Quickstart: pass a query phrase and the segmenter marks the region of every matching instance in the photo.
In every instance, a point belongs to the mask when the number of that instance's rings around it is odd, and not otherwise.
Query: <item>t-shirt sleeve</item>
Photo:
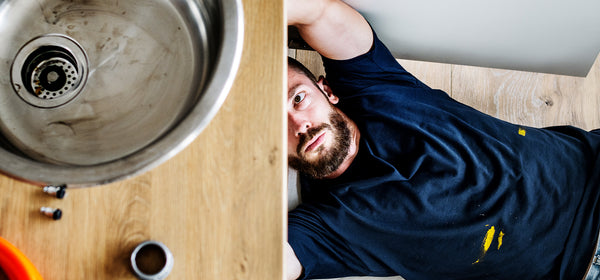
[[[305,210],[302,205],[288,214],[288,242],[293,249],[303,268],[302,276],[298,279],[331,278],[366,274],[364,265],[358,262],[358,259],[341,239],[336,237],[314,211]]]
[[[385,45],[382,43],[375,33],[373,33],[373,43],[371,48],[367,53],[351,59],[345,60],[334,60],[322,57],[328,83],[335,94],[341,97],[354,94],[368,87],[380,84],[384,82],[410,87],[428,87],[411,74],[404,69],[392,55]]]

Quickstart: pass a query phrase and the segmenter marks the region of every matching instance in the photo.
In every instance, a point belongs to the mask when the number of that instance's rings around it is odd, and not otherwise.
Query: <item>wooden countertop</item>
[[[286,169],[283,100],[284,93],[285,39],[283,1],[244,0],[245,31],[244,48],[240,69],[228,98],[213,121],[189,147],[159,167],[131,179],[99,187],[67,190],[68,196],[61,200],[46,195],[38,188],[0,175],[0,235],[20,249],[34,264],[45,279],[135,279],[129,267],[128,259],[135,246],[143,241],[151,239],[164,243],[174,255],[174,268],[167,279],[283,279],[283,243],[285,236],[285,211],[284,190]],[[38,209],[43,206],[62,208],[63,218],[57,222],[41,215]]]

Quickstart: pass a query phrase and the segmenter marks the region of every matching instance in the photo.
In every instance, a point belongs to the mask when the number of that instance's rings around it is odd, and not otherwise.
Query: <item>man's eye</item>
[[[303,101],[305,97],[305,94],[306,93],[302,92],[294,96],[294,103],[298,104],[299,103]]]

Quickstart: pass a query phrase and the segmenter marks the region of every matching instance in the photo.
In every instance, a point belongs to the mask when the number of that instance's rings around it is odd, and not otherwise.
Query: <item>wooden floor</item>
[[[174,264],[167,280],[251,280],[282,279],[284,274],[283,253],[285,234],[285,214],[283,210],[283,188],[286,164],[285,149],[284,89],[285,83],[285,17],[283,1],[243,0],[243,48],[236,77],[226,98],[215,116],[200,134],[188,145],[169,160],[149,171],[132,178],[97,187],[68,189],[65,199],[58,199],[44,194],[40,187],[0,175],[0,236],[16,246],[31,262],[46,280],[136,280],[130,266],[130,258],[135,246],[146,240],[156,240],[165,244],[173,254]],[[62,219],[55,221],[40,214],[40,207],[62,208]],[[2,12],[12,8],[5,8],[7,2],[0,2]],[[141,11],[153,3],[140,3]],[[150,32],[144,22],[140,22],[144,32]],[[208,7],[197,1],[198,8],[203,10]],[[1,267],[7,257],[0,255]],[[126,162],[137,157],[131,156],[121,160]],[[9,81],[4,77],[0,77],[0,84]],[[56,7],[69,8],[67,2]],[[0,68],[6,69],[3,56]],[[115,1],[106,1],[107,6],[113,5]],[[80,11],[95,7],[91,4]],[[89,26],[91,32],[96,32],[95,27]],[[0,94],[13,94],[2,90]],[[8,278],[0,273],[0,279]],[[75,29],[84,27],[73,25]]]
[[[400,64],[412,74],[431,87],[443,90],[459,101],[498,118],[511,122],[523,125],[539,127],[558,125],[573,125],[588,130],[600,128],[600,57],[599,55],[586,78],[526,72],[446,64],[399,60]],[[289,50],[288,55],[297,59],[314,72],[316,76],[325,75],[319,55],[315,51]],[[387,278],[369,277],[357,277],[339,278],[345,280],[403,280],[400,276]]]
[[[558,125],[573,125],[588,130],[600,128],[600,57],[599,55],[586,78],[476,67],[403,60],[398,60],[409,72],[431,87],[443,90],[459,101],[498,118],[518,124],[539,127]],[[314,51],[294,50],[289,50],[288,55],[294,57],[304,64],[318,76],[324,74],[320,58]]]

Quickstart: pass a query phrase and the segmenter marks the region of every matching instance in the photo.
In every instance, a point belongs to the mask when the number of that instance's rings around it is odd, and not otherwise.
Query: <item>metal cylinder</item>
[[[132,270],[136,277],[143,280],[161,280],[167,277],[171,271],[174,263],[174,259],[172,254],[168,248],[162,243],[157,241],[150,240],[141,243],[135,248],[131,255],[130,260]]]

